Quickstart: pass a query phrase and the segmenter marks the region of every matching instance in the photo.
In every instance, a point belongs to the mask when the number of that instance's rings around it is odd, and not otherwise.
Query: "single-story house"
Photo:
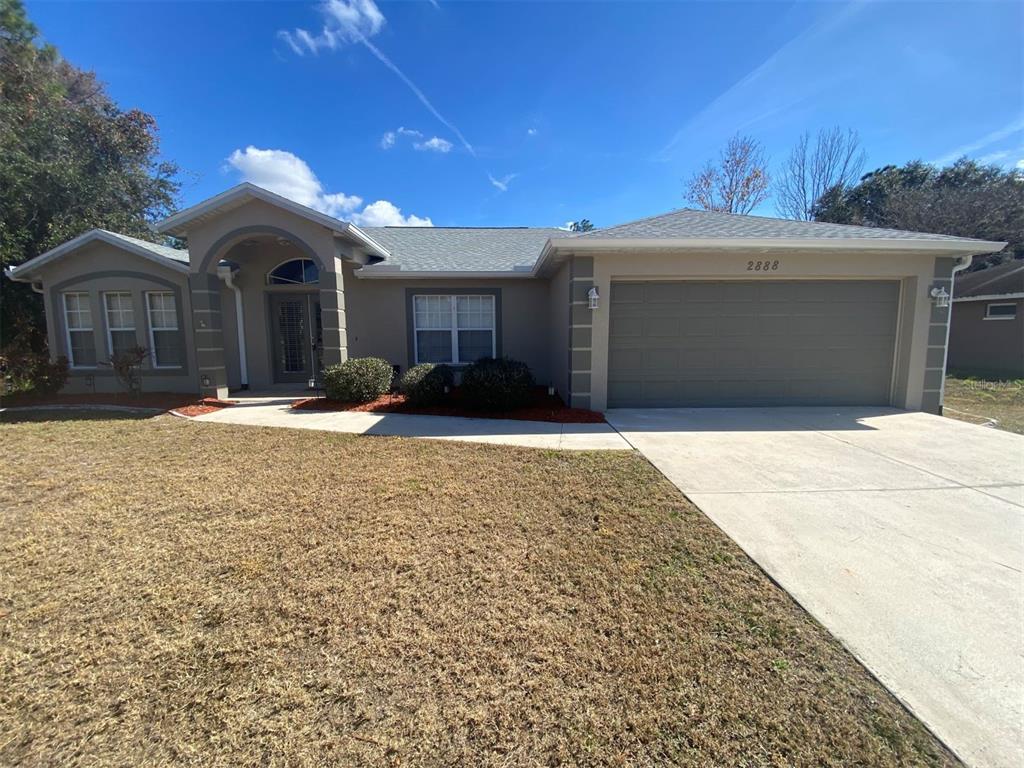
[[[872,404],[938,412],[941,404],[952,276],[976,255],[998,251],[1005,244],[948,236],[700,211],[680,210],[582,234],[552,228],[356,227],[246,182],[170,217],[158,224],[156,231],[188,240],[185,251],[94,229],[7,272],[12,279],[31,282],[45,301],[50,350],[71,362],[68,391],[116,390],[111,370],[98,364],[118,351],[138,345],[150,350],[143,383],[148,391],[188,391],[223,397],[236,388],[301,387],[323,367],[353,357],[378,356],[403,370],[419,362],[469,363],[483,356],[507,356],[527,362],[539,383],[551,385],[571,406],[600,410],[619,407]]]
[[[950,330],[948,364],[950,370],[960,373],[997,378],[1024,378],[1024,260],[1014,260],[979,271],[959,273],[955,281]]]

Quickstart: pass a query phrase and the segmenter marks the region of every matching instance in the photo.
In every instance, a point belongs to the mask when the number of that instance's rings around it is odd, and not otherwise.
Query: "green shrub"
[[[482,410],[504,411],[523,406],[529,403],[534,382],[533,377],[526,363],[506,358],[484,358],[469,366],[463,373],[461,392],[468,406]]]
[[[376,399],[389,391],[392,383],[393,371],[391,364],[381,358],[355,358],[342,363],[325,368],[323,376],[326,393],[329,399],[345,402],[368,402]]]
[[[31,350],[22,345],[14,344],[0,352],[0,369],[3,373],[5,389],[13,393],[20,392],[49,395],[59,392],[67,382],[69,372],[68,359],[60,356],[56,361],[51,361],[47,352]]]
[[[406,396],[408,402],[414,405],[434,405],[443,400],[447,390],[454,385],[454,375],[452,370],[449,366],[424,363],[415,366],[406,371],[400,380],[399,389],[402,394]]]

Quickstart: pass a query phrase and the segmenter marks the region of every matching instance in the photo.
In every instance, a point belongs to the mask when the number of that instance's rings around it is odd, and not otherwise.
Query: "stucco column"
[[[570,406],[576,408],[594,409],[603,410],[604,402],[596,403],[592,397],[592,359],[594,310],[589,309],[588,291],[593,287],[594,261],[592,257],[573,256],[570,266]]]
[[[220,294],[220,281],[214,273],[193,273],[188,277],[191,298],[192,318],[200,391],[203,396],[223,398],[228,396],[227,374],[225,360]]]
[[[928,288],[944,288],[951,299],[947,307],[936,307],[928,294],[925,299],[932,305],[929,320],[928,348],[926,353],[925,370],[921,403],[921,410],[930,413],[941,414],[944,391],[944,380],[949,334],[949,322],[952,310],[953,273],[957,260],[951,257],[940,257],[935,259],[932,284]]]
[[[320,273],[320,295],[323,342],[322,359],[325,367],[346,361],[348,357],[347,346],[347,332],[344,296],[344,284],[341,259],[336,256],[324,258],[325,267]]]

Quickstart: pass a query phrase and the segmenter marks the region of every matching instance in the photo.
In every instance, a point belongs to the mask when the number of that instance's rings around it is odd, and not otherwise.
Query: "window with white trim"
[[[415,357],[415,363],[436,363],[467,364],[496,355],[495,311],[495,297],[491,295],[414,295],[413,300],[413,314]]]
[[[1016,318],[1016,312],[1017,308],[1016,303],[990,303],[986,305],[985,319],[990,320],[1012,320]]]
[[[136,338],[133,299],[130,292],[105,292],[103,296],[106,316],[108,354],[112,357],[127,353],[138,346]]]
[[[97,366],[97,359],[89,297],[88,293],[63,293],[67,350],[70,366],[77,368]]]
[[[171,292],[146,292],[146,298],[151,361],[153,368],[178,368],[182,366],[183,356],[182,336],[179,327],[175,295]]]

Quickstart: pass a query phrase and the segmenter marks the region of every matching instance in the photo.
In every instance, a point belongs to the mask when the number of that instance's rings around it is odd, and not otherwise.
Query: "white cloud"
[[[378,34],[387,21],[373,0],[327,0],[318,7],[326,21],[320,33],[314,35],[304,29],[296,29],[292,32],[281,30],[278,34],[298,56],[307,53],[317,54],[322,49],[334,50],[344,45],[364,41]]]
[[[453,144],[446,140],[435,136],[423,142],[418,142],[414,143],[414,148],[421,151],[431,151],[441,153],[447,153],[451,151]]]
[[[419,151],[428,151],[446,154],[450,152],[454,146],[452,142],[437,136],[426,139],[424,133],[416,129],[400,126],[394,131],[389,131],[384,134],[380,143],[382,149],[390,149],[396,145],[398,137],[407,137],[412,140],[413,148]]]
[[[248,146],[244,150],[236,149],[227,159],[228,165],[235,170],[243,181],[247,181],[301,204],[335,217],[344,219],[360,225],[373,226],[433,226],[430,219],[413,215],[403,216],[399,208],[389,201],[379,200],[358,211],[364,200],[360,196],[326,192],[323,185],[306,162],[296,155],[285,150],[265,149]]]
[[[1016,168],[1021,170],[1024,171],[1024,158],[1021,159],[1016,162]]]
[[[322,49],[334,50],[346,44],[361,43],[405,84],[421,103],[438,121],[452,132],[471,156],[476,157],[475,149],[456,126],[441,114],[415,83],[387,56],[369,40],[378,34],[387,21],[373,0],[328,0],[318,7],[324,18],[324,25],[319,35],[313,35],[303,29],[278,31],[278,35],[298,56],[307,53],[318,54]]]
[[[538,133],[538,129],[533,127],[529,127],[526,132],[528,136],[532,137],[537,135]]]
[[[491,184],[497,189],[502,192],[506,192],[512,180],[513,180],[520,174],[516,173],[505,175],[501,180],[497,179],[492,175],[488,173],[488,178]]]
[[[413,215],[403,216],[400,209],[388,200],[378,200],[366,206],[362,212],[354,214],[351,220],[359,226],[377,227],[382,226],[415,226],[432,227],[433,223],[429,217],[423,218]]]

